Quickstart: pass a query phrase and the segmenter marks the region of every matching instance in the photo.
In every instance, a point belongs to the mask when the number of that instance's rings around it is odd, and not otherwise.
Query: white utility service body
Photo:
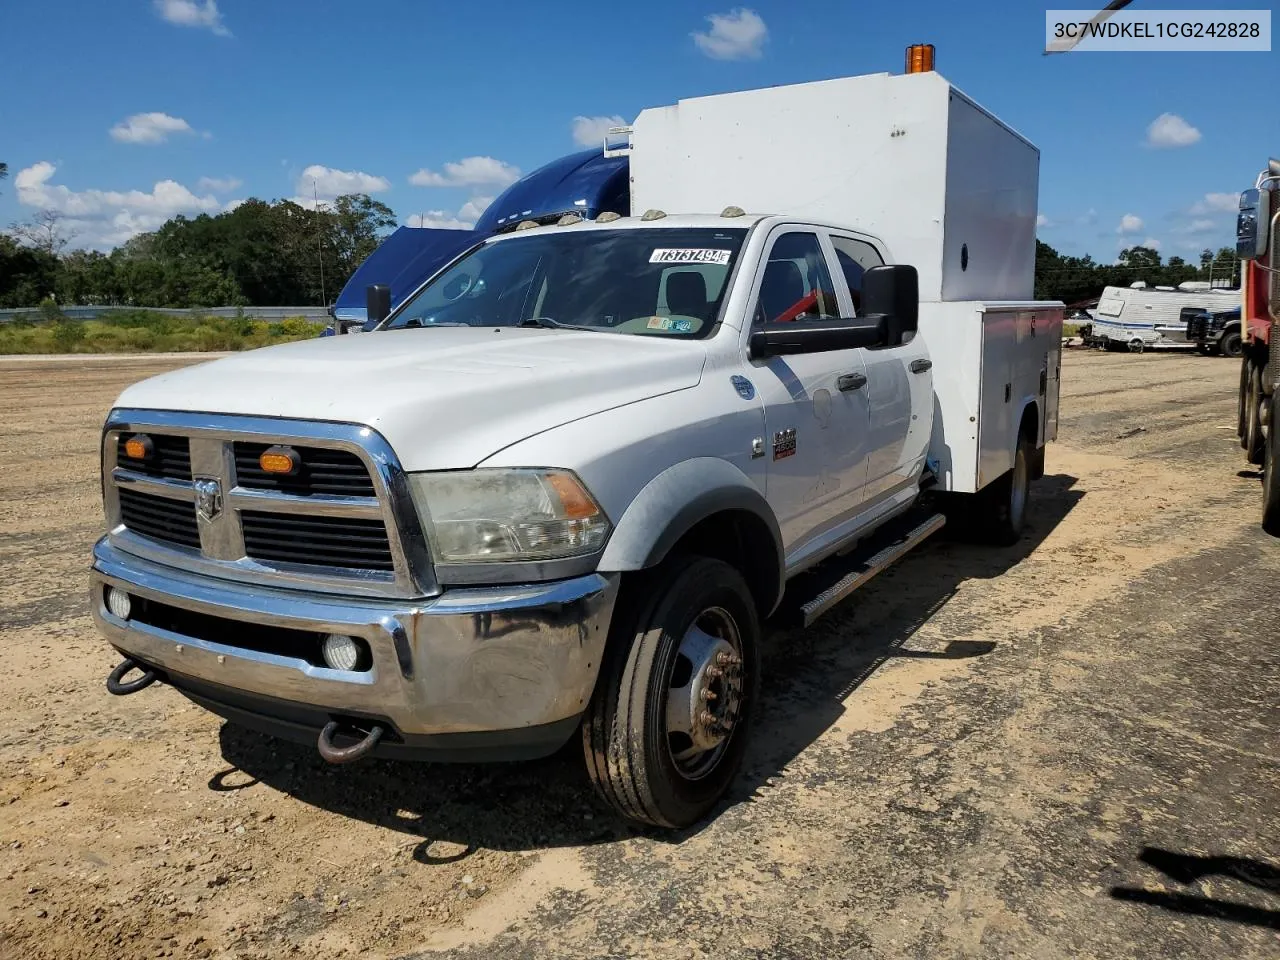
[[[95,547],[90,599],[98,627],[126,657],[108,684],[122,694],[160,678],[221,715],[281,736],[313,739],[333,763],[368,753],[467,760],[548,754],[581,727],[588,768],[600,794],[627,818],[666,826],[693,822],[723,793],[739,761],[758,686],[758,623],[777,609],[788,580],[887,531],[921,503],[925,486],[964,496],[1009,539],[1021,530],[1028,481],[1043,472],[1043,446],[1056,435],[1062,304],[1031,302],[1037,151],[934,74],[856,78],[695,100],[641,114],[632,132],[633,210],[646,216],[524,229],[484,241],[425,284],[372,335],[288,344],[158,376],[124,391],[102,438],[108,534]],[[929,514],[806,607],[806,621],[942,525]],[[779,214],[683,214],[733,204]]]

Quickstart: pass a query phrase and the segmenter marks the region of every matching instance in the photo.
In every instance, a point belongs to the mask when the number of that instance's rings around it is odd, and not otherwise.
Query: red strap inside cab
[[[817,304],[817,290],[809,293],[779,315],[771,322],[780,323],[791,322],[796,320],[802,315],[806,313]]]

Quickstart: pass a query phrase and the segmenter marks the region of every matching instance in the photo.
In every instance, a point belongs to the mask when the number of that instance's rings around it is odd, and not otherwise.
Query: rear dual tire
[[[1264,438],[1261,423],[1261,405],[1265,399],[1262,384],[1262,371],[1254,362],[1246,361],[1244,375],[1244,390],[1242,445],[1246,452],[1249,464],[1262,465],[1264,457]]]
[[[1280,476],[1276,476],[1280,469],[1280,391],[1275,391],[1266,401],[1269,405],[1269,420],[1266,432],[1264,447],[1263,478],[1263,509],[1262,526],[1265,532],[1273,536],[1280,537]]]

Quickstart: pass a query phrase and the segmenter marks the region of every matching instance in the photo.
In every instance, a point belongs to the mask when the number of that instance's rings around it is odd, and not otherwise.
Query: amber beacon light
[[[931,44],[913,44],[906,49],[906,73],[911,74],[929,72],[934,71],[935,57],[935,47]]]

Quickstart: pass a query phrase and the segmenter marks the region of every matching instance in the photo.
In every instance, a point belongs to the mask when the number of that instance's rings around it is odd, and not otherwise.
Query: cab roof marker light
[[[535,220],[525,220],[516,225],[515,230],[518,231],[536,228],[540,225]]]
[[[653,221],[665,218],[667,215],[664,211],[656,209],[649,209],[642,215],[641,220],[644,221]]]
[[[745,211],[740,207],[731,205],[724,208],[720,215],[723,218],[735,218],[745,216]]]
[[[598,215],[595,219],[597,223],[607,223],[622,219],[621,215],[613,211],[604,211]]]
[[[557,222],[557,226],[565,226],[580,223],[583,221],[583,217],[576,213],[568,213],[559,218]]]

